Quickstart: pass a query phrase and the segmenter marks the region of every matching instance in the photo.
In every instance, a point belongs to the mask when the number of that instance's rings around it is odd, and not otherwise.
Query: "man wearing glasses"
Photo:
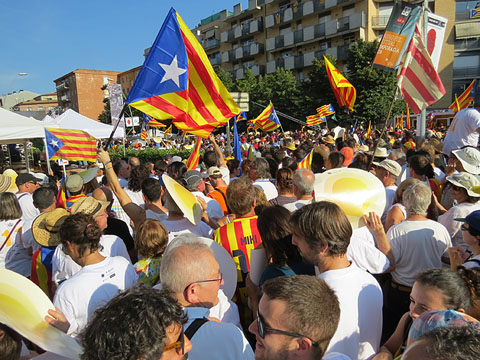
[[[40,214],[39,210],[35,207],[33,203],[33,199],[32,195],[35,190],[41,186],[39,184],[42,180],[35,177],[29,173],[22,173],[17,176],[15,181],[18,189],[16,196],[19,202],[20,206],[22,210],[22,219],[26,220],[34,218]]]
[[[212,251],[208,246],[201,243],[185,243],[167,251],[163,256],[161,265],[160,274],[163,289],[171,291],[176,299],[183,308],[188,320],[185,326],[185,331],[189,336],[193,346],[190,356],[195,359],[221,360],[230,359],[254,359],[253,351],[241,330],[231,323],[222,323],[215,319],[209,319],[209,309],[218,304],[218,292],[223,282],[223,277],[220,271],[219,265],[214,256]]]
[[[263,295],[259,303],[257,318],[249,327],[249,331],[256,336],[256,343],[255,356],[256,360],[297,359],[349,359],[337,353],[324,357],[328,345],[337,328],[340,315],[340,310],[338,300],[335,294],[324,281],[313,276],[303,275],[277,277],[266,282],[262,288]]]
[[[94,317],[82,334],[82,343],[84,351],[81,357],[84,360],[121,359],[159,359],[164,360],[185,359],[192,346],[189,340],[184,334],[185,315],[181,307],[169,292],[141,286],[126,291],[114,298],[102,308],[96,312]]]

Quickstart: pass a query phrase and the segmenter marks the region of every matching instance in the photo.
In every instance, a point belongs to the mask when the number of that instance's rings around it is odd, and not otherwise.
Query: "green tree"
[[[216,73],[219,78],[223,83],[227,89],[228,91],[232,92],[236,91],[236,86],[235,81],[231,73],[226,72],[223,68],[219,67],[216,71]]]
[[[101,122],[107,124],[111,124],[110,102],[109,98],[105,98],[107,99],[104,99],[104,110],[99,114],[98,119]]]
[[[348,54],[346,64],[348,71],[348,80],[355,86],[357,94],[354,110],[354,116],[364,123],[366,127],[369,121],[378,128],[382,127],[387,117],[390,106],[392,102],[397,82],[395,72],[390,72],[372,68],[372,64],[379,45],[378,41],[368,42],[361,40],[356,40],[348,50]],[[402,100],[395,100],[391,117],[400,114],[405,107],[405,102]]]

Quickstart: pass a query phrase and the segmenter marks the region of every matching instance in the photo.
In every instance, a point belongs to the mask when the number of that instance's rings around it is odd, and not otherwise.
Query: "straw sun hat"
[[[37,217],[32,224],[32,230],[33,236],[36,242],[43,247],[52,247],[56,246],[60,244],[60,240],[59,231],[61,226],[65,220],[69,215],[68,211],[62,208],[58,208],[54,210],[42,214]]]

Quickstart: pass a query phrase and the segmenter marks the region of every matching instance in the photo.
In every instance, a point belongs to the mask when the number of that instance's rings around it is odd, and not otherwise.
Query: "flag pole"
[[[423,142],[425,138],[426,128],[426,109],[421,110],[420,123],[419,125],[417,120],[417,143],[423,143]],[[427,43],[427,33],[428,19],[428,15],[426,10],[428,6],[428,0],[424,0],[422,12],[423,22],[422,30],[423,32],[422,37],[423,35],[423,41],[426,46]]]
[[[370,160],[367,169],[370,169],[372,163],[374,158],[374,155],[378,147],[379,141],[383,136],[388,125],[395,101],[399,91],[399,87],[397,85],[392,100],[388,113],[387,118],[384,125],[381,133],[379,138],[374,147],[371,159]]]
[[[50,162],[50,158],[48,152],[48,146],[46,140],[46,138],[44,138],[45,154],[46,154],[47,170],[49,175],[52,175],[51,171]]]
[[[120,122],[125,111],[128,106],[129,105],[125,103],[120,113],[117,121],[111,133],[109,138],[105,144],[104,146],[104,150],[106,151],[113,138],[115,132]],[[124,148],[125,150],[125,145]]]

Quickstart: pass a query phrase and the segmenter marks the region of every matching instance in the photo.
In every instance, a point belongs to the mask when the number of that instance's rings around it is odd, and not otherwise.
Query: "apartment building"
[[[220,66],[237,79],[242,79],[247,68],[251,70],[255,76],[274,73],[278,67],[293,71],[298,80],[304,79],[312,67],[315,58],[320,59],[327,53],[337,59],[340,68],[347,55],[347,50],[351,43],[358,39],[372,41],[381,37],[384,31],[393,7],[393,1],[375,0],[248,0],[248,9],[242,9],[241,3],[234,6],[233,12],[225,10],[202,20],[193,31],[203,46],[214,67]],[[429,1],[430,8],[435,13],[448,19],[448,23],[440,62],[438,70],[448,93],[434,105],[438,108],[445,108],[450,104],[453,96],[452,90],[454,45],[455,4],[455,0]]]
[[[19,112],[39,112],[45,115],[50,111],[54,110],[58,106],[57,93],[47,93],[49,94],[44,94],[37,96],[33,99],[16,104],[13,108],[14,111]]]
[[[117,83],[117,77],[119,72],[113,71],[82,69],[77,69],[55,80],[58,102],[61,111],[72,109],[77,112],[92,119],[97,120],[99,115],[104,109],[104,99],[106,95],[105,90],[102,90],[103,85],[110,83]]]

